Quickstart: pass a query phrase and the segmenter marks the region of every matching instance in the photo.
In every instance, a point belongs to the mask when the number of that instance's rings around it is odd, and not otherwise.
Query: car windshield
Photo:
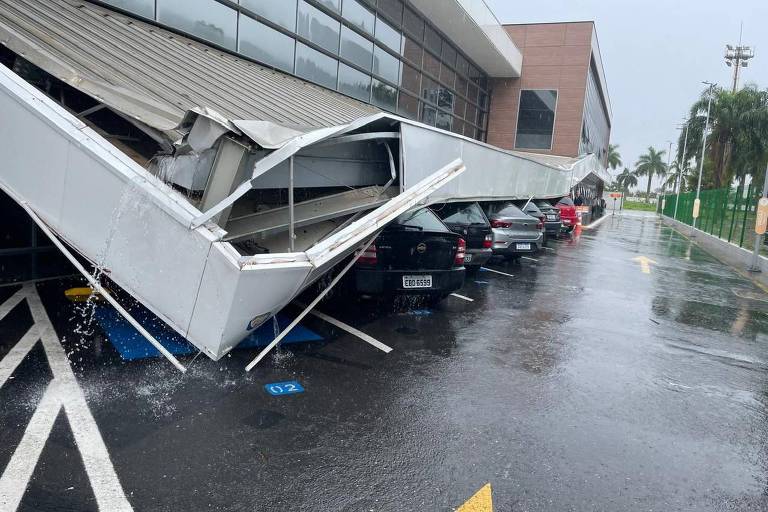
[[[574,204],[573,200],[569,197],[564,197],[558,201],[558,204],[568,206],[574,206]]]
[[[477,203],[448,203],[435,211],[446,223],[463,224],[488,224],[485,216]]]
[[[497,213],[497,216],[504,217],[510,217],[521,216],[525,215],[516,205],[509,204]]]
[[[406,213],[399,216],[390,226],[392,229],[406,229],[411,228],[420,230],[437,231],[448,231],[447,229],[437,216],[429,208],[423,208],[418,210]]]

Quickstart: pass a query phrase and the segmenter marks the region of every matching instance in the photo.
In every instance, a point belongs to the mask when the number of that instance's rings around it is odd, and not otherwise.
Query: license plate
[[[517,244],[516,245],[516,249],[519,250],[531,250],[531,244],[529,243],[519,243]]]
[[[402,277],[403,287],[408,289],[417,288],[432,288],[432,275],[406,275]]]
[[[472,255],[470,254],[465,254],[464,261],[466,263],[468,263],[472,261]]]
[[[546,216],[547,220],[551,221],[555,221],[557,219],[556,215],[548,215]]]

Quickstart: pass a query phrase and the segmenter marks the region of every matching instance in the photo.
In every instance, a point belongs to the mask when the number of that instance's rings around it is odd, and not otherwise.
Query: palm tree
[[[621,157],[618,150],[619,145],[609,144],[607,155],[607,162],[609,167],[613,170],[617,169],[622,163]]]
[[[636,175],[627,168],[625,167],[621,173],[616,176],[616,182],[620,189],[626,193],[630,187],[636,186],[638,182]]]
[[[667,167],[662,158],[666,152],[665,150],[657,151],[654,147],[649,147],[647,153],[640,156],[636,164],[636,169],[635,173],[639,176],[648,176],[646,196],[646,202],[650,203],[650,196],[652,179],[657,175],[665,175],[667,171]]]

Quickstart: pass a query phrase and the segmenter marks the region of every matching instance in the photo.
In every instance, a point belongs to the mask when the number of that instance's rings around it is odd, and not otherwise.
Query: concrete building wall
[[[495,79],[491,81],[492,92],[487,139],[489,143],[507,149],[515,149],[515,141],[520,91],[524,89],[557,89],[558,95],[551,150],[527,150],[541,153],[568,156],[578,156],[587,79],[592,51],[593,22],[564,23],[521,25],[506,25],[505,29],[523,54],[521,79]]]

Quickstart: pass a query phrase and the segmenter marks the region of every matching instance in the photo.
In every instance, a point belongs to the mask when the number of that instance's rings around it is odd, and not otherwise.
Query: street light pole
[[[660,213],[664,216],[664,210],[666,203],[666,179],[669,172],[671,161],[671,153],[672,149],[673,141],[668,141],[669,143],[668,154],[668,158],[666,166],[666,171],[664,175],[664,180],[662,184],[662,201]]]
[[[712,93],[714,84],[710,82],[702,82],[709,85],[708,96],[708,104],[704,130],[702,134],[702,144],[701,155],[699,163],[699,171],[696,198],[694,202],[694,212],[692,226],[691,237],[695,237],[696,222],[699,215],[700,203],[700,195],[705,154],[707,133],[709,128],[709,118],[711,110],[712,98]]]
[[[676,199],[673,217],[676,220],[681,190],[682,182],[682,175],[684,163],[686,160],[687,145],[689,128],[689,124],[690,120],[686,120],[684,128],[685,129],[684,144],[682,155],[682,162],[678,158],[678,169],[677,192]]]

